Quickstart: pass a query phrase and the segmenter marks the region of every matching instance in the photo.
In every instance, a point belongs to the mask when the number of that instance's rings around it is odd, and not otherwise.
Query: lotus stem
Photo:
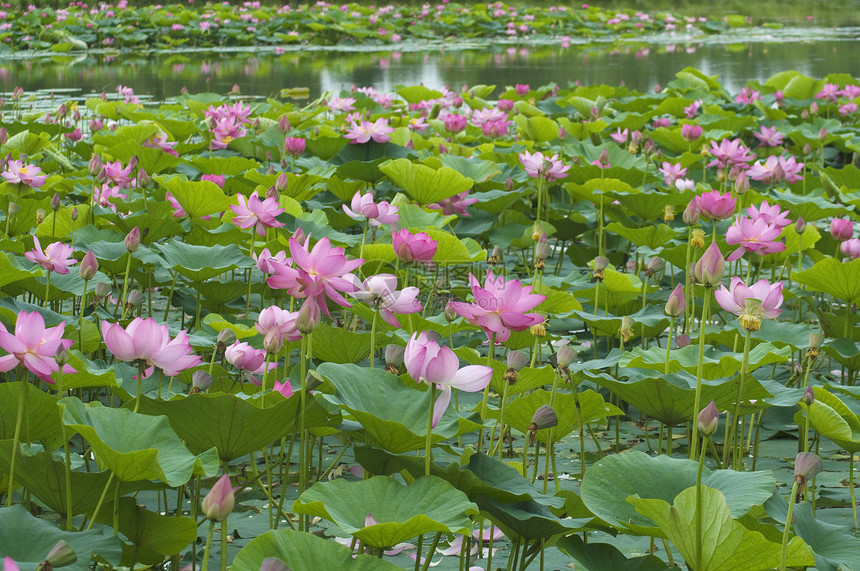
[[[664,369],[664,375],[669,375],[669,366],[670,352],[675,322],[675,318],[673,315],[670,319],[670,326],[668,335],[666,343],[665,360]],[[644,324],[643,326],[643,337],[644,335]],[[647,436],[647,430],[646,433]]]
[[[86,528],[88,530],[92,529],[101,508],[106,497],[107,493],[114,478],[114,474],[112,471],[109,476],[108,480],[105,486],[90,520]]]
[[[429,476],[430,474],[432,454],[432,435],[434,406],[436,398],[436,387],[435,383],[430,383],[430,395],[429,408],[427,422],[427,428],[425,444],[425,476]]]
[[[82,337],[84,318],[84,313],[87,295],[88,284],[89,280],[84,279],[84,285],[83,292],[81,298],[81,302],[79,318],[79,345],[78,349],[82,351],[83,347]]]
[[[696,570],[700,570],[704,569],[702,548],[703,540],[703,518],[702,495],[702,479],[707,443],[711,438],[706,435],[703,439],[702,449],[699,456],[696,487],[696,509],[695,513],[696,561]]]
[[[43,307],[49,307],[50,282],[51,271],[47,271],[46,278],[46,285],[44,303]]]
[[[425,563],[421,569],[423,571],[427,571],[430,566],[432,557],[435,553],[435,551],[440,540],[442,534],[441,532],[437,532],[434,537],[433,541],[430,546],[428,553],[425,559]]]
[[[697,374],[696,387],[693,410],[692,435],[690,446],[690,459],[695,460],[697,456],[698,440],[698,429],[695,417],[701,409],[701,390],[704,362],[704,350],[706,335],[706,326],[709,315],[711,300],[711,293],[709,288],[706,288],[703,302],[702,319],[699,329],[699,344]],[[671,452],[671,438],[669,438],[668,448]],[[671,435],[671,426],[668,433]]]
[[[483,422],[486,422],[487,414],[487,409],[489,394],[489,389],[492,382],[490,382],[484,388],[481,406],[481,418]],[[487,359],[487,366],[492,368],[492,362],[494,355],[496,333],[493,331],[490,335],[489,345]],[[483,448],[483,425],[479,432],[479,436],[476,448],[479,453]]]
[[[733,466],[735,470],[739,470],[741,461],[740,456],[740,444],[742,444],[743,434],[740,435],[740,442],[735,442],[737,438],[737,422],[739,417],[741,401],[744,386],[744,382],[748,367],[751,342],[751,330],[747,330],[744,343],[744,351],[741,369],[739,375],[739,379],[738,392],[732,417],[729,436],[729,440],[725,443],[726,447],[724,454],[724,464],[728,465],[727,460],[727,453],[730,442],[733,450]]]
[[[850,498],[852,506],[854,529],[856,530],[858,526],[857,503],[855,499],[854,480],[854,451],[849,451],[850,460],[849,461],[849,482]]]
[[[14,484],[14,479],[16,463],[20,441],[20,435],[24,406],[27,394],[27,381],[23,379],[20,383],[19,396],[17,406],[17,412],[12,451],[10,462],[10,467],[8,487],[5,507],[10,507],[12,503]]]
[[[250,311],[250,302],[252,286],[252,282],[253,266],[248,270],[248,286],[246,298],[246,309],[245,314],[246,318],[249,317]],[[256,232],[254,228],[252,228],[251,236],[249,246],[249,256],[253,257],[255,244]]]
[[[375,367],[374,363],[375,355],[375,343],[377,322],[378,316],[377,312],[374,312],[371,329],[370,346],[370,367],[373,368]]]
[[[201,571],[207,571],[208,565],[211,546],[213,539],[215,524],[215,520],[210,520],[209,531],[208,530],[207,540],[204,552],[203,561]]]
[[[798,490],[798,482],[795,478],[790,495],[787,516],[782,538],[780,571],[786,571],[787,556],[788,548],[788,537],[790,532],[793,515],[793,511]]]
[[[306,355],[310,334],[301,338],[300,359],[300,381],[301,385],[299,423],[300,440],[299,453],[299,494],[303,493],[307,487],[307,475],[305,467],[305,463],[307,462],[306,453],[307,432],[305,426],[305,412],[307,389],[306,377],[307,373],[307,355]],[[302,514],[299,524],[299,530],[303,531],[305,518]]]
[[[125,319],[127,308],[126,297],[127,299],[128,284],[131,278],[132,255],[131,252],[127,252],[128,259],[124,276],[122,293],[119,301],[121,305],[121,320]]]

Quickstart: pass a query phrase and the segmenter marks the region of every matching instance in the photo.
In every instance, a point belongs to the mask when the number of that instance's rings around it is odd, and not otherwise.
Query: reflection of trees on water
[[[192,92],[227,92],[237,83],[245,94],[273,95],[286,87],[308,87],[312,98],[324,91],[368,85],[390,92],[396,85],[421,83],[437,89],[446,85],[458,91],[463,85],[490,84],[501,86],[522,83],[541,85],[555,82],[563,86],[569,83],[623,85],[642,91],[651,91],[657,83],[665,86],[683,67],[695,67],[708,75],[718,75],[724,88],[735,94],[747,80],[763,80],[780,71],[792,69],[817,78],[836,71],[860,77],[860,61],[855,57],[857,41],[846,41],[714,44],[692,43],[661,44],[631,43],[597,44],[570,47],[497,45],[487,50],[449,50],[388,52],[282,51],[253,52],[192,52],[180,54],[55,56],[50,58],[10,61],[0,65],[0,91],[9,92],[17,85],[28,91],[80,87],[85,94],[112,91],[117,84],[129,85],[138,93],[148,93],[157,99],[178,93],[183,86]]]

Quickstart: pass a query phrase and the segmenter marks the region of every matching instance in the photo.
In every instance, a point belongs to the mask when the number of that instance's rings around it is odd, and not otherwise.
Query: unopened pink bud
[[[79,267],[80,277],[85,280],[91,280],[97,273],[99,266],[98,262],[92,250],[89,250],[84,256]]]
[[[681,284],[678,284],[670,295],[664,308],[664,312],[668,315],[675,317],[678,317],[685,314],[686,302],[684,291],[684,289]]]
[[[202,511],[206,518],[215,521],[225,521],[233,509],[235,502],[234,488],[231,485],[229,478],[225,473],[216,483],[205,497],[202,503]]]

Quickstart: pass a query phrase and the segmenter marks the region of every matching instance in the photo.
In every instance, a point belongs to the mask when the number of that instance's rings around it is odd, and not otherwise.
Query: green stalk
[[[674,330],[675,317],[673,315],[670,319],[670,326],[668,336],[666,343],[665,361],[664,368],[664,375],[669,375],[669,367],[670,351],[672,339],[672,335]],[[644,330],[643,335],[644,337]]]
[[[246,318],[249,316],[250,308],[250,301],[252,286],[252,277],[253,267],[249,268],[248,281],[248,288],[246,298],[246,310],[245,314]],[[249,256],[253,256],[256,234],[255,230],[252,227],[252,230],[249,247]]]
[[[744,385],[745,377],[747,373],[749,360],[749,355],[751,344],[751,330],[747,330],[744,345],[744,351],[740,375],[738,391],[730,428],[729,440],[725,442],[726,452],[730,442],[733,449],[733,465],[735,470],[740,469],[740,443],[736,443],[737,423],[739,416],[740,406]],[[727,464],[727,451],[724,455],[724,464]]]
[[[430,383],[430,398],[427,422],[427,428],[425,444],[425,476],[429,476],[430,472],[432,455],[432,425],[434,405],[436,398],[436,387],[435,383]]]
[[[374,312],[371,329],[370,346],[370,367],[374,369],[375,347],[376,329],[378,313]]]
[[[128,289],[128,283],[131,276],[130,271],[131,273],[132,257],[131,252],[127,252],[128,257],[125,274],[125,277],[123,281],[123,288],[121,296],[119,301],[122,306],[121,311],[121,320],[125,319],[127,308],[126,298]]]
[[[79,349],[82,350],[83,346],[82,339],[82,335],[84,319],[84,313],[87,295],[88,281],[85,278],[84,283],[83,293],[81,299],[81,304],[79,318]]]
[[[210,520],[210,525],[208,533],[207,540],[204,552],[203,561],[201,571],[207,571],[208,565],[211,546],[213,539],[215,524],[215,520]]]
[[[306,395],[307,389],[306,385],[307,363],[307,354],[308,336],[303,336],[301,341],[300,356],[300,380],[301,386],[300,403],[299,426],[300,435],[299,458],[299,494],[303,493],[307,487],[307,474],[305,469],[306,457],[306,446],[308,435],[305,426],[306,421],[305,417]],[[300,520],[299,530],[303,530],[302,520]]]
[[[487,414],[487,408],[489,395],[490,381],[484,389],[481,407],[481,418],[483,422],[486,422]],[[487,360],[487,366],[491,367],[494,354],[496,332],[491,332]],[[481,451],[483,447],[483,425],[479,432],[479,436],[477,446],[477,451]]]
[[[48,307],[49,303],[50,283],[51,273],[49,270],[46,275],[46,285],[44,303],[44,307]],[[846,327],[847,329],[847,324]]]
[[[696,548],[695,552],[697,561],[695,569],[699,570],[704,569],[702,548],[703,538],[702,532],[703,526],[702,489],[702,477],[708,438],[706,435],[703,439],[702,449],[699,458],[697,474],[696,493],[695,530],[696,544]]]
[[[701,389],[703,373],[704,359],[704,351],[706,332],[706,325],[709,315],[711,300],[711,294],[710,289],[706,288],[703,304],[702,319],[699,330],[699,346],[696,388],[693,412],[692,436],[690,446],[690,459],[695,460],[697,456],[698,440],[698,429],[695,417],[701,409]],[[671,441],[668,448],[671,450]]]
[[[6,507],[10,507],[12,503],[14,484],[14,477],[19,444],[20,444],[20,436],[23,412],[25,402],[27,394],[27,380],[21,380],[20,385],[19,396],[17,406],[17,412],[15,428],[13,440],[12,454],[10,462],[10,467],[9,478],[6,502],[5,503]]]
[[[782,539],[781,556],[780,571],[786,571],[787,556],[788,550],[788,537],[790,532],[793,515],[793,511],[798,490],[798,482],[795,478],[792,488],[789,500],[789,504],[785,526]]]

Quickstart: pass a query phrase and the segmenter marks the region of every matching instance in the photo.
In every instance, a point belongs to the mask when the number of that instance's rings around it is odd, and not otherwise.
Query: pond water
[[[709,75],[717,75],[728,92],[736,94],[749,79],[762,81],[781,70],[792,69],[815,78],[838,72],[860,77],[860,58],[857,58],[860,28],[806,28],[755,30],[744,35],[721,35],[698,40],[679,36],[665,36],[627,42],[575,44],[563,49],[555,39],[552,45],[494,44],[402,45],[400,51],[377,51],[372,48],[269,48],[261,50],[163,52],[114,54],[93,52],[77,55],[46,55],[0,60],[0,91],[7,92],[20,85],[25,91],[75,89],[83,95],[113,90],[117,84],[131,86],[137,92],[158,100],[178,93],[183,86],[192,92],[212,91],[225,93],[238,84],[243,94],[274,95],[282,88],[305,87],[313,99],[328,90],[371,85],[380,90],[390,90],[396,85],[421,83],[434,88],[480,84],[511,85],[522,82],[540,86],[554,81],[564,86],[569,82],[623,84],[640,91],[652,90],[656,84],[666,85],[683,67],[692,66]]]

